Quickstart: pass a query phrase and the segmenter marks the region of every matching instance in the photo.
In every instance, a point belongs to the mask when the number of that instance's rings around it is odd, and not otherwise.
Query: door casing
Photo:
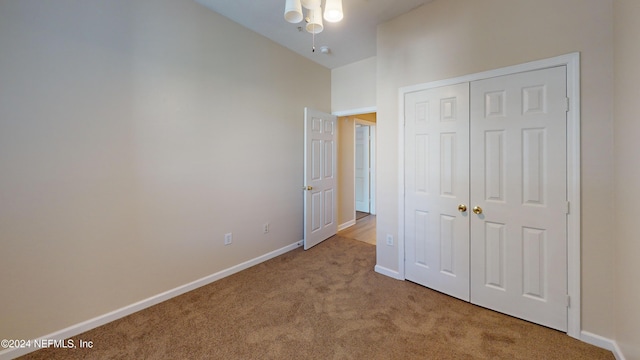
[[[355,181],[354,183],[355,187],[354,196],[355,194],[355,210],[368,213],[370,208],[370,195],[369,186],[370,182],[369,165],[369,135],[370,130],[368,126],[363,126],[359,124],[355,124],[355,129],[354,133],[355,137],[355,149],[354,153],[355,157],[354,165]],[[359,201],[358,194],[361,193],[362,198]]]
[[[570,210],[567,216],[567,282],[570,305],[568,309],[568,335],[575,338],[580,338],[581,324],[580,255],[580,245],[581,241],[580,230],[581,209],[580,196],[580,54],[576,52],[560,56],[463,76],[454,78],[399,88],[398,97],[399,110],[398,117],[399,135],[398,177],[398,194],[404,194],[404,166],[405,149],[404,130],[404,98],[406,93],[466,82],[470,82],[500,76],[560,66],[567,66],[567,95],[569,99],[569,110],[567,114],[567,197],[570,204]],[[404,262],[405,250],[404,233],[405,205],[403,196],[399,196],[398,207],[398,261],[399,267],[397,277],[404,280],[405,276]]]
[[[370,132],[369,137],[369,144],[370,142],[368,158],[369,157],[369,196],[370,200],[369,207],[369,213],[375,216],[376,212],[376,158],[376,123],[360,119],[356,117],[354,119],[354,126],[360,125],[369,127]],[[356,146],[355,131],[354,132],[354,147]],[[354,174],[357,170],[355,168],[355,158],[354,161]],[[354,205],[355,203],[355,191],[358,189],[354,189]],[[355,148],[354,150],[354,157],[355,155]]]

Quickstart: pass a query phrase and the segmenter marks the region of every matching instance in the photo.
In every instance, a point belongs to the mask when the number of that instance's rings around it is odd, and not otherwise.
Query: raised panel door
[[[336,186],[337,182],[336,175],[336,116],[311,109],[305,108],[305,128],[304,175],[305,181],[304,212],[304,246],[305,250],[336,234],[337,230],[336,215]]]
[[[563,331],[567,329],[567,276],[566,109],[566,67],[547,69],[471,82],[471,129],[470,144],[471,182],[471,206],[482,208],[482,214],[471,213],[471,302],[482,306]]]
[[[466,83],[405,94],[405,140],[406,144],[405,165],[405,278],[464,300],[469,300],[469,232],[468,212],[458,212],[458,205],[467,203],[469,196],[468,178],[469,165],[468,161],[469,111],[468,106],[469,84]]]

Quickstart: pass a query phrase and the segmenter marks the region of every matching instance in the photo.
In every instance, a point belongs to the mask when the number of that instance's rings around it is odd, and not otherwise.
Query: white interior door
[[[358,124],[356,124],[355,133],[356,140],[355,143],[355,210],[368,213],[370,212],[370,161],[369,157],[370,149],[370,133],[370,127]]]
[[[478,305],[563,331],[567,331],[567,213],[567,111],[566,66],[561,66],[450,86],[405,93],[405,200],[405,278],[431,288]],[[466,211],[456,212],[458,205],[467,205]]]
[[[311,109],[305,107],[304,174],[305,188],[304,203],[304,250],[308,249],[336,234],[337,230],[336,215],[336,186],[337,182],[336,175],[336,136],[336,130],[337,118],[330,114]]]
[[[471,207],[481,207],[482,214],[471,213],[471,302],[492,309],[559,330],[567,331],[567,195],[566,184],[566,67],[553,68],[471,82]]]
[[[454,85],[409,93],[405,95],[405,249],[405,275],[407,279],[464,300],[469,301],[469,214],[464,207],[468,204],[469,192],[469,83]]]

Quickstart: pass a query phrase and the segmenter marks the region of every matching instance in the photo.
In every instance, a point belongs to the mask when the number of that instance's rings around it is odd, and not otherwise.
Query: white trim
[[[378,123],[366,120],[365,120],[358,118],[357,115],[351,115],[353,116],[354,124],[360,124],[366,126],[371,126],[375,127],[377,124]]]
[[[568,335],[578,339],[581,329],[581,205],[580,150],[581,146],[580,141],[581,98],[580,91],[580,53],[574,53],[562,58],[567,68],[567,95],[570,100],[567,116],[567,194],[570,205],[570,213],[567,219],[567,265],[568,293],[571,298],[571,304],[568,310]]]
[[[369,213],[372,215],[376,215],[377,211],[376,209],[377,199],[377,183],[376,179],[377,175],[377,126],[370,126],[370,170],[370,209]]]
[[[113,311],[74,325],[39,338],[38,340],[48,339],[61,340],[67,339],[144,309],[204,286],[266,261],[293,250],[303,245],[303,240],[294,243],[247,261],[183,285]],[[39,348],[27,348],[7,349],[0,352],[0,360],[11,359],[39,350]]]
[[[417,87],[413,90],[409,90],[409,88],[400,88],[398,95],[398,143],[399,148],[397,161],[398,167],[398,224],[397,231],[398,235],[396,241],[398,252],[398,275],[400,279],[405,279],[405,233],[404,235],[405,220],[404,212],[405,206],[405,185],[404,175],[405,167],[404,163],[405,153],[405,120],[404,98],[406,93],[418,90]]]
[[[375,106],[371,106],[373,107],[366,107],[355,109],[344,110],[332,112],[332,115],[341,117],[343,116],[347,116],[361,114],[372,113],[377,112],[377,107]]]
[[[375,271],[376,272],[389,277],[399,280],[404,280],[404,276],[401,276],[399,272],[395,271],[379,265],[376,265],[374,269]]]
[[[559,66],[567,66],[567,95],[570,100],[570,109],[567,115],[567,196],[571,206],[571,211],[567,218],[567,258],[568,274],[567,290],[571,300],[571,305],[568,310],[568,327],[567,334],[572,337],[580,339],[581,323],[581,289],[580,226],[581,218],[580,189],[580,54],[576,52],[560,56],[463,76],[400,88],[398,94],[398,124],[399,128],[398,141],[399,146],[398,167],[398,236],[397,240],[398,248],[398,274],[403,280],[405,274],[404,265],[405,252],[404,235],[404,106],[404,95],[411,92],[484,79]]]
[[[584,342],[607,350],[611,351],[616,359],[617,360],[625,360],[624,356],[616,341],[585,331],[582,331],[580,335],[579,339]]]
[[[338,225],[337,232],[341,231],[356,224],[356,219],[352,219],[342,224]]]
[[[480,80],[507,75],[560,66],[564,65],[571,66],[579,65],[579,61],[580,53],[576,52],[552,58],[533,61],[521,64],[506,67],[472,74],[464,75],[459,77],[434,81],[426,83],[406,86],[399,89],[399,93],[401,94],[439,87]],[[579,75],[578,71],[575,75]]]

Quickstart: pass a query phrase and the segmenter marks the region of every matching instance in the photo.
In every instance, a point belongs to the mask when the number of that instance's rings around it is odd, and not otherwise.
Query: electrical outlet
[[[393,246],[394,242],[393,236],[391,234],[387,234],[386,237],[386,244],[389,246]]]
[[[270,225],[268,222],[263,225],[263,233],[265,234],[269,233],[270,229]]]
[[[233,237],[232,233],[226,233],[224,236],[224,245],[230,245],[232,243]]]

